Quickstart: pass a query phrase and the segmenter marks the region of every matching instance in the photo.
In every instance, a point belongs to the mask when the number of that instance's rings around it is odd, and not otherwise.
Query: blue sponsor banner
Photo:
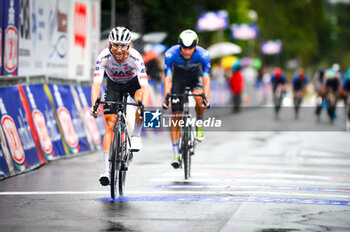
[[[66,155],[62,141],[62,138],[60,134],[59,129],[54,116],[49,100],[46,95],[44,89],[43,84],[37,84],[33,85],[22,86],[28,99],[29,104],[35,127],[37,131],[39,137],[41,148],[47,160],[52,160]]]
[[[3,27],[4,31],[3,33],[4,37],[3,42],[4,46],[3,47],[3,75],[16,76],[18,71],[18,62],[19,40],[19,35],[18,31],[19,25],[19,0],[6,0],[4,4],[4,10],[2,15],[4,16]]]
[[[54,103],[56,107],[56,111],[59,122],[63,132],[64,138],[67,143],[70,153],[75,153],[82,152],[90,150],[90,146],[85,133],[84,125],[82,122],[83,119],[81,119],[77,108],[75,104],[74,99],[69,86],[67,85],[63,85],[49,84],[48,86],[53,97]]]
[[[262,43],[261,48],[261,53],[265,55],[273,55],[281,53],[282,49],[282,42],[279,40],[270,40]]]
[[[0,112],[1,132],[2,136],[6,138],[6,143],[1,143],[1,152],[5,155],[0,157],[0,167],[6,176],[12,174],[9,170],[13,170],[17,173],[37,167],[41,164],[37,151],[35,142],[33,138],[30,126],[26,116],[25,110],[22,106],[18,88],[16,87],[6,87],[0,89]],[[7,169],[3,168],[7,165]],[[7,149],[8,154],[5,153]]]
[[[227,28],[228,26],[229,19],[227,11],[223,10],[222,11],[214,12],[209,12],[201,14],[197,22],[197,30],[200,31],[209,31],[222,30]]]
[[[91,127],[88,128],[90,132],[94,131],[94,134],[92,135],[94,142],[95,145],[97,145],[98,139],[93,137],[97,130],[99,132],[100,138],[101,143],[102,143],[104,134],[105,132],[105,125],[103,117],[101,113],[100,113],[98,117],[95,119],[89,115],[86,120],[91,122]],[[92,107],[91,98],[91,86],[78,86],[77,88],[76,86],[77,93],[78,92],[82,107],[85,109],[85,113],[87,113],[86,110],[90,110],[91,105]],[[95,128],[95,124],[90,120],[94,119],[97,128]]]
[[[231,25],[231,35],[234,40],[250,40],[257,39],[258,37],[258,29],[257,25],[253,24],[235,24]]]
[[[3,31],[4,12],[4,1],[0,1],[0,75],[4,74],[3,73],[3,37],[4,39],[3,33],[4,29]]]

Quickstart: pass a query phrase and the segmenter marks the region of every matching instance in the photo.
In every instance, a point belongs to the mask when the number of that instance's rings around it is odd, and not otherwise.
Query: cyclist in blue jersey
[[[271,81],[273,93],[274,96],[277,89],[277,88],[281,88],[282,91],[285,91],[285,86],[287,82],[287,80],[282,70],[283,69],[276,67],[278,68],[275,68],[271,76]]]
[[[209,74],[211,66],[209,53],[203,48],[198,45],[198,36],[193,30],[184,30],[179,36],[179,44],[173,46],[166,51],[165,56],[165,75],[164,98],[168,93],[177,94],[183,94],[186,87],[190,87],[193,94],[199,94],[204,93],[208,102],[209,102],[210,86],[210,78]],[[171,164],[175,168],[179,168],[180,164],[179,157],[180,128],[178,124],[174,125],[172,122],[171,129],[171,138],[173,146],[174,159]],[[181,117],[183,110],[183,104],[182,99],[178,98],[179,99],[172,99],[171,103],[172,113],[173,111],[172,120],[176,122],[181,119]],[[204,106],[202,97],[194,97],[196,102],[196,108],[197,120],[203,120],[203,117],[205,110],[210,105]],[[196,139],[201,142],[204,138],[204,134],[203,127],[196,127]],[[165,109],[169,107],[164,102],[163,106]]]
[[[348,118],[350,121],[350,106],[348,106],[348,98],[350,90],[350,68],[349,68],[346,73],[344,78],[343,85],[343,96],[345,104],[346,108],[347,106],[348,112]]]
[[[281,68],[277,67],[273,70],[273,72],[271,76],[271,82],[273,94],[273,99],[275,106],[275,110],[277,114],[282,104],[282,101],[286,92],[286,86],[287,80]]]
[[[346,73],[343,84],[343,89],[346,93],[347,94],[346,96],[347,98],[350,91],[350,68],[349,68]]]
[[[299,107],[300,107],[303,98],[304,92],[304,90],[307,84],[309,83],[307,75],[306,77],[304,71],[301,67],[295,74],[294,74],[292,82],[293,90],[293,97],[295,109],[295,117],[298,118]]]

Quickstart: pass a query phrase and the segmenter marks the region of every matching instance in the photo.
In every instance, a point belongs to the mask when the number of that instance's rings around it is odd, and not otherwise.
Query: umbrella
[[[242,51],[240,47],[237,45],[233,43],[229,42],[220,42],[222,43],[217,43],[212,45],[207,49],[209,53],[211,58],[213,59],[231,55],[240,53]]]
[[[159,43],[163,42],[163,40],[167,37],[168,33],[166,32],[150,32],[152,33],[145,34],[142,36],[142,40],[145,42],[150,43]]]
[[[221,59],[221,64],[223,68],[227,70],[227,69],[231,69],[231,68],[236,61],[237,59],[237,57],[233,56],[226,56]]]
[[[158,43],[153,45],[147,44],[151,46],[145,46],[144,49],[147,52],[143,55],[143,59],[145,63],[152,60],[156,58],[167,49],[167,46],[163,44]]]

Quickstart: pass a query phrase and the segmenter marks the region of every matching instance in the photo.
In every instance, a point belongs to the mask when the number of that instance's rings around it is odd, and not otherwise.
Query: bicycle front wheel
[[[119,130],[114,134],[114,138],[112,142],[110,152],[111,152],[111,156],[110,163],[111,161],[110,178],[110,194],[112,199],[115,199],[116,197],[116,190],[118,179],[118,169],[119,171],[118,163],[118,159],[117,159],[119,156],[121,140],[121,135]]]
[[[183,158],[184,170],[184,175],[185,179],[188,179],[190,177],[191,171],[191,157],[189,147],[190,132],[190,128],[189,127],[185,127],[183,133],[183,141],[182,139],[183,145],[182,154]]]
[[[126,171],[120,170],[119,171],[119,179],[118,183],[119,195],[122,197],[124,194],[125,185],[126,175]]]

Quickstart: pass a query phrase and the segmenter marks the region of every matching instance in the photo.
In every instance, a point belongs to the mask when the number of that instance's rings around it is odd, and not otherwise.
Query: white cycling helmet
[[[183,31],[179,36],[179,45],[180,43],[181,47],[187,48],[191,48],[196,47],[199,41],[197,34],[193,31],[188,29],[188,30]]]
[[[129,30],[127,28],[123,27],[116,27],[112,29],[109,35],[109,42],[112,43],[117,43],[126,44],[130,43],[132,38],[131,39],[131,34]]]

